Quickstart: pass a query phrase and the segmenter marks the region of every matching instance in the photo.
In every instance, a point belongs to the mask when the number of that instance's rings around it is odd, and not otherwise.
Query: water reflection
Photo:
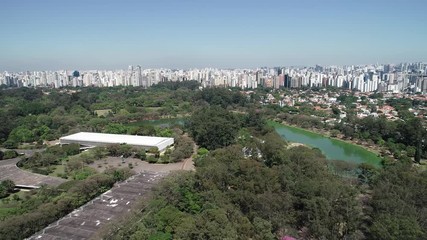
[[[296,142],[308,145],[312,147],[319,148],[326,157],[326,158],[330,160],[334,159],[339,160],[346,161],[359,164],[360,163],[369,163],[376,166],[380,165],[380,158],[375,154],[359,146],[322,136],[322,135],[287,126],[280,124],[274,123],[273,125],[280,136],[291,142]]]

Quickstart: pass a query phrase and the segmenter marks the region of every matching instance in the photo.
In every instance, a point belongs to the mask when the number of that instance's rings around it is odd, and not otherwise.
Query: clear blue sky
[[[156,67],[181,68],[200,67],[243,67],[309,65],[319,64],[328,65],[383,63],[395,63],[407,61],[427,61],[427,0],[260,0],[256,1],[246,0],[120,0],[115,1],[103,0],[2,0],[0,4],[0,71],[79,69],[126,69],[128,65],[140,64],[143,68]]]

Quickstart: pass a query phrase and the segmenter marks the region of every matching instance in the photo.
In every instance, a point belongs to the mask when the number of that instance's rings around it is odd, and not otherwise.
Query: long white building
[[[60,138],[60,144],[69,144],[76,143],[81,145],[90,147],[95,146],[107,146],[113,144],[127,144],[135,147],[139,147],[143,148],[147,150],[153,147],[158,147],[159,151],[163,151],[169,146],[174,145],[174,140],[173,138],[142,136],[133,135],[115,134],[96,133],[90,132],[80,132],[75,134],[74,134]]]

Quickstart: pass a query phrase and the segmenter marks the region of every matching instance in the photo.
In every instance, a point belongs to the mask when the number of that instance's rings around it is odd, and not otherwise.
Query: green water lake
[[[376,166],[380,166],[382,160],[374,153],[369,151],[362,147],[342,141],[334,139],[315,133],[302,129],[285,125],[279,123],[273,122],[269,122],[275,129],[278,134],[287,141],[292,142],[300,143],[316,148],[320,149],[327,159],[332,160],[339,160],[346,161],[358,164],[363,163],[367,163]]]

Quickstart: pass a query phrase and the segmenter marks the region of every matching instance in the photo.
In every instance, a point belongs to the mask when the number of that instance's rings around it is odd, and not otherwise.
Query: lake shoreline
[[[354,151],[362,151],[361,155],[357,156],[355,161],[359,163],[365,162],[374,165],[381,166],[381,155],[374,149],[358,144],[354,142],[332,137],[322,132],[318,132],[306,129],[283,122],[279,121],[275,120],[270,120],[271,123],[275,124],[276,131],[280,131],[280,125],[281,126],[288,131],[296,131],[303,135],[310,134],[332,141],[331,143],[342,144],[347,148],[354,149]],[[318,146],[314,143],[308,143],[303,140],[302,139],[302,143],[307,146],[316,148],[320,148],[323,153],[329,160],[333,160],[354,161],[349,159],[354,159],[353,157],[349,158],[341,156],[339,157],[335,155],[335,150],[333,151],[328,150],[323,147]],[[290,142],[301,142],[297,140],[282,135],[283,138]]]
[[[367,146],[363,144],[359,144],[357,141],[339,138],[330,136],[329,132],[325,130],[321,130],[315,131],[317,130],[303,128],[293,124],[290,124],[284,121],[281,122],[275,121],[274,122],[290,127],[309,132],[316,134],[322,135],[323,137],[332,139],[350,144],[363,148],[366,150],[371,152],[379,156],[379,157],[383,157],[379,151],[378,147],[375,148]]]

